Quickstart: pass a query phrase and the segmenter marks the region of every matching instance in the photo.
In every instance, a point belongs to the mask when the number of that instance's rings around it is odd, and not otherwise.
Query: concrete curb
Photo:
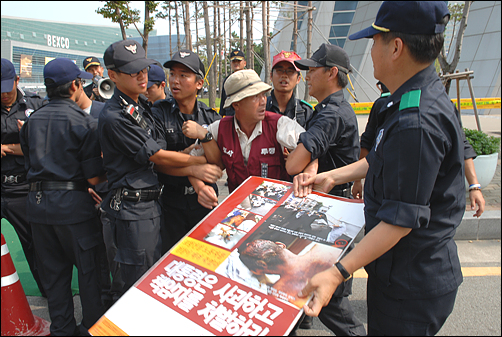
[[[464,215],[461,223],[457,229],[454,238],[456,240],[488,240],[501,239],[501,210],[494,210],[490,211],[485,211],[480,218],[473,217],[474,211],[466,211]],[[363,230],[358,235],[355,240],[356,243],[360,242],[363,236]]]

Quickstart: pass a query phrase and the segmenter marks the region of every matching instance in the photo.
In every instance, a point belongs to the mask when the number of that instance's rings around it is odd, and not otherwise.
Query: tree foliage
[[[106,1],[103,7],[98,8],[95,12],[101,15],[105,18],[111,19],[115,23],[119,23],[122,34],[122,37],[124,40],[128,38],[125,33],[125,29],[130,25],[140,21],[139,15],[140,11],[135,9],[129,9],[129,5],[130,1]]]

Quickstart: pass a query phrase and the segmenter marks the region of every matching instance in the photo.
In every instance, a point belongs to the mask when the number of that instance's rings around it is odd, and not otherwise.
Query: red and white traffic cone
[[[21,284],[10,254],[5,240],[3,234],[1,236],[1,336],[46,336],[50,335],[50,322],[33,315]]]

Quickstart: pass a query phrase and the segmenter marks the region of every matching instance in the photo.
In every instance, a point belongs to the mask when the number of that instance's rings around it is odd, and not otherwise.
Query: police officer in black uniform
[[[288,52],[283,51],[274,56],[272,66],[271,77],[274,89],[271,91],[271,95],[267,97],[267,111],[278,113],[289,117],[297,122],[306,129],[307,122],[313,117],[313,108],[310,104],[303,100],[297,99],[294,94],[294,90],[300,79],[300,70],[295,66],[294,61],[302,59],[293,51]]]
[[[170,61],[166,62],[163,66],[170,69],[169,82],[173,97],[169,99],[157,101],[152,108],[157,125],[158,140],[163,149],[174,151],[183,151],[194,144],[195,140],[185,136],[182,131],[183,122],[191,119],[204,127],[221,118],[216,111],[208,107],[202,102],[197,100],[197,95],[202,89],[205,71],[204,66],[198,55],[188,50],[182,50],[175,53]],[[159,180],[164,186],[165,191],[162,197],[162,204],[164,212],[164,223],[161,231],[163,243],[162,254],[166,252],[184,236],[201,220],[209,213],[210,209],[204,207],[198,201],[199,191],[195,185],[193,187],[187,176],[174,176],[182,173],[173,175],[159,174]],[[211,180],[210,187],[202,186],[206,188],[212,188],[211,193],[219,194],[215,180]],[[220,170],[214,165],[210,165],[221,177]]]
[[[351,40],[373,37],[372,56],[375,78],[385,83],[391,93],[385,106],[379,111],[387,117],[378,130],[374,145],[367,157],[349,166],[304,180],[302,186],[314,183],[322,190],[329,190],[334,184],[366,176],[364,190],[366,234],[361,242],[330,269],[313,277],[300,295],[314,294],[314,298],[306,309],[306,314],[315,315],[328,300],[337,285],[363,265],[368,273],[367,296],[368,318],[368,331],[370,335],[435,335],[452,312],[458,288],[462,281],[461,267],[453,238],[465,212],[464,147],[461,127],[451,102],[435,70],[434,63],[443,45],[445,28],[450,16],[445,2],[386,1],[381,4],[374,23],[369,27],[350,36]]]
[[[120,263],[121,275],[125,284],[123,291],[129,289],[161,256],[161,239],[160,235],[161,207],[158,199],[163,191],[153,167],[155,163],[161,172],[165,166],[174,165],[180,167],[207,162],[204,158],[176,152],[162,150],[157,143],[154,122],[148,103],[140,95],[146,91],[148,76],[148,67],[156,61],[145,58],[145,51],[139,43],[133,40],[123,40],[114,43],[105,50],[104,59],[110,78],[116,85],[113,96],[107,102],[99,117],[98,128],[110,193],[103,199],[102,208],[109,216],[117,247],[116,261]]]
[[[27,179],[30,184],[27,202],[27,216],[31,225],[41,280],[47,295],[51,324],[51,335],[73,335],[79,333],[75,320],[71,284],[73,264],[78,268],[79,288],[83,315],[82,328],[89,329],[105,311],[101,298],[99,253],[103,244],[102,234],[93,200],[88,191],[88,183],[94,185],[106,179],[102,164],[101,152],[98,140],[97,123],[93,118],[81,110],[77,104],[83,89],[81,79],[92,78],[91,74],[81,71],[70,59],[58,58],[49,62],[44,68],[44,77],[49,103],[34,112],[24,124],[20,133],[20,140],[26,163]]]
[[[357,118],[350,104],[344,99],[343,90],[348,83],[348,74],[350,70],[350,63],[347,53],[340,47],[328,44],[322,44],[310,59],[295,60],[295,65],[302,70],[308,70],[306,78],[310,94],[317,98],[319,102],[314,109],[314,115],[307,125],[307,131],[300,136],[300,142],[296,150],[289,155],[286,166],[296,166],[299,159],[301,163],[314,159],[319,158],[318,172],[324,172],[356,162],[359,157],[359,138]],[[337,335],[367,335],[363,324],[357,319],[348,298],[352,291],[352,279],[340,285],[332,297],[328,307],[322,310],[319,316],[320,320]],[[351,197],[351,181],[334,187],[327,193],[347,198]],[[353,249],[353,244],[347,250]]]
[[[245,59],[245,56],[243,52],[237,49],[236,49],[231,52],[229,57],[231,64],[231,72],[233,73],[240,70],[245,69],[247,63]],[[222,90],[220,104],[219,114],[222,116],[231,116],[235,115],[235,109],[231,106],[224,108],[225,103],[227,96],[224,85],[228,77],[224,81],[222,85]]]
[[[165,99],[173,97],[166,83],[166,76],[164,70],[161,65],[153,64],[150,67],[148,74],[148,80],[146,96],[151,107],[156,101]]]
[[[41,284],[37,269],[31,227],[26,217],[26,199],[28,192],[28,183],[26,179],[26,170],[24,166],[24,157],[20,146],[18,121],[25,121],[33,111],[42,106],[43,100],[38,95],[26,93],[17,86],[19,82],[19,76],[17,76],[13,65],[9,60],[1,58],[1,144],[2,149],[1,170],[1,217],[7,219],[13,226],[18,236],[31,271],[34,278],[42,295],[46,296]]]
[[[93,79],[97,76],[103,77],[104,69],[100,62],[98,58],[94,57],[89,57],[83,60],[83,67],[85,71],[90,73],[93,75]],[[100,102],[104,102],[107,100],[100,95],[99,94],[96,83],[92,80],[90,84],[84,87],[84,91],[91,100],[95,100]]]

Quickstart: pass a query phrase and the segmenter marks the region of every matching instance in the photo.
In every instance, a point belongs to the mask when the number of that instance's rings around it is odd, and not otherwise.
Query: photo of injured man
[[[284,243],[261,239],[248,239],[230,254],[224,263],[216,269],[217,273],[242,283],[254,289],[278,298],[299,308],[309,299],[297,297],[298,292],[304,287],[308,279],[316,274],[333,266],[341,255],[342,249],[312,242],[302,239],[296,239],[294,243],[288,246]]]

